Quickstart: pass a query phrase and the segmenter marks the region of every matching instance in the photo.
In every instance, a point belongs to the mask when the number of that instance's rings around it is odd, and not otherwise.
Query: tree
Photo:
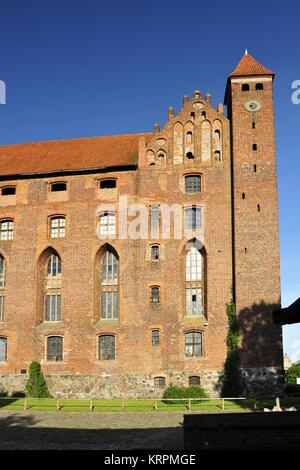
[[[288,370],[286,373],[286,382],[289,384],[296,384],[297,382],[297,378],[300,378],[300,362],[293,364]]]
[[[25,390],[28,397],[35,398],[51,398],[51,394],[49,393],[45,379],[41,370],[41,367],[39,363],[35,361],[31,363],[29,370],[29,378],[26,384]]]

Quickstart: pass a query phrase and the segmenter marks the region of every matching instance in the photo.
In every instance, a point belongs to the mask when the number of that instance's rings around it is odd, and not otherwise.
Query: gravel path
[[[0,411],[0,449],[30,449],[34,450],[43,449],[72,449],[117,450],[140,449],[183,449],[183,413],[172,412],[168,413],[161,412],[151,413],[101,413],[33,412]]]

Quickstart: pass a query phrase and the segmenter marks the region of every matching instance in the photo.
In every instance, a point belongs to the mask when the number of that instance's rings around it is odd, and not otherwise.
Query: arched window
[[[256,90],[263,90],[264,88],[263,83],[257,83],[255,87]]]
[[[160,342],[160,331],[156,329],[151,331],[151,342],[152,346],[159,346]]]
[[[202,356],[202,332],[192,331],[190,332],[185,333],[185,354],[187,357],[198,356]]]
[[[100,181],[100,189],[111,189],[116,188],[116,183],[117,185],[116,179],[104,179]]]
[[[3,322],[4,320],[4,296],[5,278],[5,260],[1,254],[0,256],[0,322]]]
[[[250,89],[250,88],[249,84],[242,84],[242,90],[243,92],[251,90]]]
[[[14,234],[14,224],[13,220],[9,219],[5,219],[7,220],[1,220],[0,223],[0,240],[4,241],[13,240]]]
[[[111,319],[118,318],[118,310],[119,298],[118,294],[119,274],[119,262],[117,256],[111,250],[106,250],[102,258],[101,284],[100,288],[101,292],[101,319]]]
[[[50,238],[61,238],[65,237],[65,216],[55,216],[50,218],[49,230]]]
[[[164,165],[166,162],[166,158],[164,153],[159,153],[157,157],[157,161],[158,165]]]
[[[186,279],[185,294],[186,303],[185,312],[186,316],[199,316],[204,314],[204,268],[203,257],[201,253],[195,245],[192,245],[189,249],[186,255],[186,274],[185,281]]]
[[[50,322],[55,322],[61,320],[61,259],[56,253],[52,253],[48,258],[46,265],[44,296],[44,310],[45,312],[44,317],[45,321]]]
[[[7,362],[7,345],[8,341],[6,337],[0,337],[0,362]]]
[[[47,341],[46,346],[47,350],[46,351],[46,355],[47,361],[62,361],[63,359],[63,337],[59,336],[48,336],[46,340]]]
[[[116,343],[114,335],[101,335],[98,340],[99,342],[98,358],[101,360],[111,360],[115,359],[116,351],[115,352],[116,347],[115,343]]]
[[[186,144],[191,144],[193,140],[193,135],[191,131],[190,131],[186,133]]]
[[[200,377],[198,376],[190,376],[189,379],[189,386],[200,386]]]

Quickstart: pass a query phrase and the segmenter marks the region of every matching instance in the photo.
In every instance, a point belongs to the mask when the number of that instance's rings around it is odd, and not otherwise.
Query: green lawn
[[[123,408],[123,400],[93,400],[93,412],[146,412],[154,411],[155,407],[155,400],[125,400],[124,404],[126,408]],[[59,399],[59,410],[62,412],[90,412],[90,400]],[[57,399],[27,399],[27,409],[30,411],[57,411]],[[200,402],[191,403],[191,411],[218,412],[222,412],[222,403],[220,399],[207,399]],[[224,400],[224,411],[248,411],[253,410],[254,404],[253,400]],[[24,408],[24,398],[0,398],[0,410],[15,410],[22,411]],[[157,399],[157,411],[188,411],[188,403],[165,403]],[[264,400],[257,400],[256,405],[257,409],[261,410],[265,407],[271,409],[275,404],[275,399],[266,399]],[[300,404],[300,397],[295,398],[284,398],[280,400],[281,406],[291,406],[295,404]]]

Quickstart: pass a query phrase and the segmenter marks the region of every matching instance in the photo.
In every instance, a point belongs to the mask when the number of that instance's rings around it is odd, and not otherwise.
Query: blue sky
[[[251,2],[224,1],[204,2],[193,0],[178,1],[148,0],[42,0],[11,0],[0,4],[0,79],[7,84],[7,104],[0,107],[0,144],[63,138],[150,131],[155,121],[163,125],[166,119],[168,106],[173,105],[178,111],[184,94],[191,95],[195,89],[211,93],[214,105],[223,100],[226,78],[243,54],[246,47],[253,56],[276,73],[274,85],[280,220],[282,299],[284,307],[300,296],[300,225],[298,203],[300,194],[299,173],[300,168],[299,141],[300,106],[291,103],[291,85],[294,80],[300,80],[299,33],[300,4],[295,1],[280,3],[251,0]],[[300,325],[284,327],[284,349],[296,359],[300,359]]]

